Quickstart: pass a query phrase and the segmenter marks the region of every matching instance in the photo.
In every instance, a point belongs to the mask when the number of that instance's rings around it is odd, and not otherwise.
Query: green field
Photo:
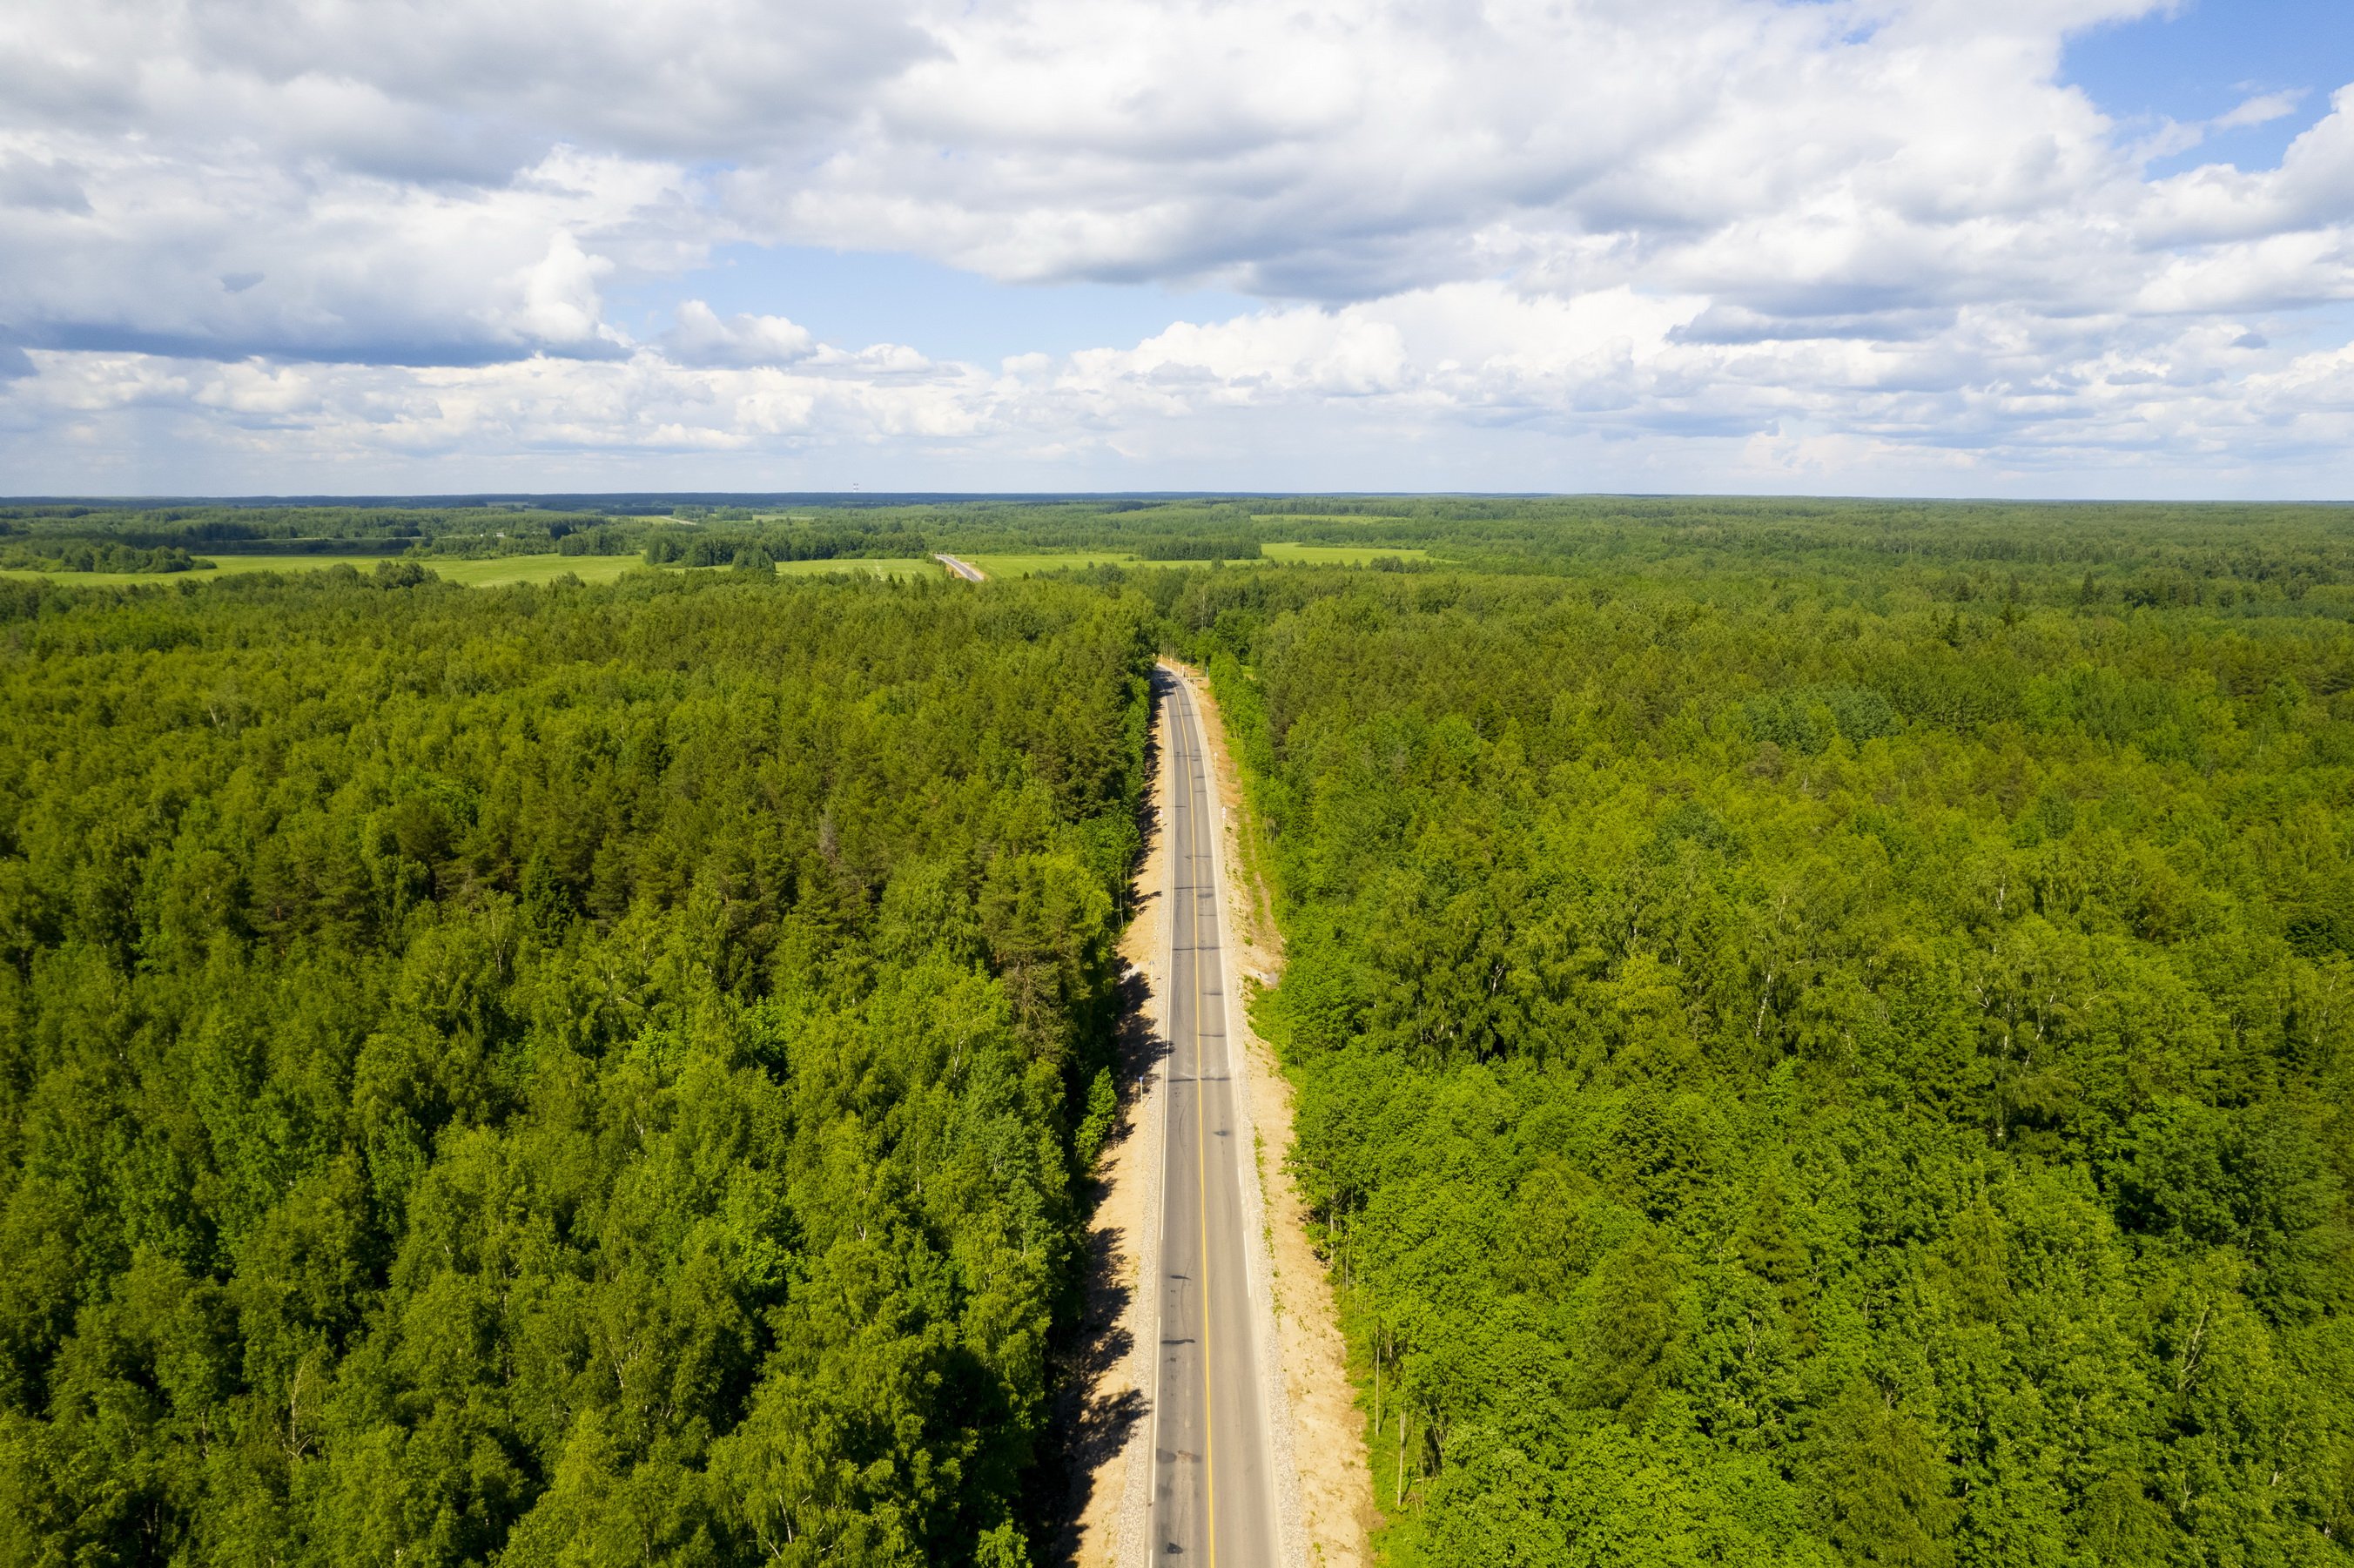
[[[62,586],[110,587],[165,584],[184,580],[202,581],[219,576],[270,571],[323,569],[345,564],[363,571],[372,570],[376,562],[391,557],[370,556],[304,555],[278,556],[198,556],[213,562],[215,570],[177,573],[43,572],[13,568],[0,573],[0,577],[22,579],[46,579]]]
[[[1151,561],[1126,550],[1076,550],[1073,551],[1002,554],[958,554],[991,577],[1018,577],[1096,565],[1115,565],[1125,568],[1202,567],[1210,563],[1196,561]],[[1428,560],[1428,550],[1417,547],[1338,546],[1269,542],[1263,546],[1264,560],[1230,560],[1222,564],[1231,568],[1267,564],[1363,566],[1382,557],[1409,560]]]
[[[534,555],[474,558],[431,558],[421,563],[445,580],[471,586],[496,587],[522,583],[543,584],[570,573],[585,583],[609,582],[644,566],[638,556],[583,556]]]
[[[1076,551],[1009,554],[970,554],[951,551],[990,577],[1016,577],[1103,564],[1131,567],[1145,564],[1132,552],[1111,550],[1080,550]]]
[[[863,575],[903,579],[946,576],[945,568],[931,559],[910,557],[866,557],[847,556],[780,561],[774,566],[779,575],[801,577]],[[733,566],[689,567],[671,565],[657,569],[701,575],[734,571]]]
[[[841,573],[859,573],[897,578],[944,577],[946,568],[928,558],[884,558],[845,557],[842,558],[787,561],[779,563],[776,569],[782,575],[808,577]]]
[[[1428,551],[1416,547],[1340,546],[1269,542],[1262,546],[1267,561],[1281,564],[1362,566],[1384,557],[1405,560],[1428,560]]]

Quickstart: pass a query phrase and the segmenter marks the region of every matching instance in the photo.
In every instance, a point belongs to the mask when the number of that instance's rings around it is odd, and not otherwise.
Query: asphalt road
[[[1169,1063],[1166,1081],[1154,1465],[1150,1538],[1155,1568],[1277,1568],[1281,1552],[1267,1410],[1258,1383],[1260,1314],[1249,1298],[1242,1186],[1254,1151],[1244,1148],[1234,1114],[1216,874],[1220,822],[1195,702],[1182,682],[1165,688],[1174,788],[1171,790]]]

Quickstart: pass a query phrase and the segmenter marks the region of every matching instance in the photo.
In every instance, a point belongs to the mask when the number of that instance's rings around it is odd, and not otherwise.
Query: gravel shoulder
[[[1346,1351],[1326,1270],[1307,1240],[1306,1211],[1284,1160],[1293,1138],[1292,1086],[1278,1066],[1272,1049],[1244,1022],[1239,1035],[1249,1074],[1248,1097],[1259,1145],[1259,1176],[1267,1237],[1272,1256],[1274,1305],[1292,1456],[1299,1472],[1299,1499],[1307,1556],[1313,1568],[1358,1568],[1368,1560],[1367,1538],[1374,1515],[1371,1475],[1363,1440],[1363,1419],[1347,1372]],[[1241,783],[1208,683],[1197,671],[1172,665],[1199,702],[1225,820],[1221,841],[1235,972],[1246,989],[1275,984],[1282,970],[1282,946],[1267,894],[1251,876],[1239,837],[1245,814]]]
[[[1150,1131],[1160,1128],[1167,931],[1166,754],[1156,713],[1153,746],[1154,781],[1135,911],[1119,949],[1129,969],[1122,1054],[1123,1123],[1098,1166],[1099,1197],[1090,1227],[1088,1286],[1082,1331],[1069,1357],[1056,1419],[1066,1433],[1069,1491],[1065,1528],[1041,1555],[1076,1568],[1140,1568],[1148,1563],[1154,1326],[1144,1282],[1156,1274],[1162,1154]],[[1268,1046],[1237,1019],[1259,1156],[1258,1173],[1288,1446],[1299,1472],[1299,1525],[1310,1568],[1363,1568],[1374,1512],[1369,1465],[1327,1274],[1307,1240],[1304,1208],[1283,1161],[1292,1138],[1292,1093]],[[1240,782],[1207,682],[1193,670],[1172,666],[1199,702],[1225,826],[1221,836],[1234,974],[1247,986],[1271,985],[1281,972],[1282,950],[1266,895],[1247,874],[1237,829],[1244,821]]]

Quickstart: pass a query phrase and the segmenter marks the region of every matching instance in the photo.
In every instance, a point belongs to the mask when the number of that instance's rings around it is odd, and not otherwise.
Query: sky
[[[21,494],[425,493],[522,490],[1449,490],[2337,499],[2354,497],[2354,4],[2342,0],[1288,0],[1282,5],[1114,0],[16,0],[0,12],[0,493]]]

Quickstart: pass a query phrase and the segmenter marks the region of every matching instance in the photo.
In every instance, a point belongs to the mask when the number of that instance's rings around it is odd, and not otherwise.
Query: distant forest
[[[1339,1294],[1373,1469],[1376,1557],[1393,1565],[2324,1566],[2354,1556],[2354,509],[1333,496],[542,506],[1,506],[0,628],[0,1561],[1023,1564],[1050,1548],[1056,1349],[1073,1323],[1089,1164],[1109,1118],[1114,958],[1138,837],[1153,653],[1205,664],[1247,778],[1249,852],[1270,884],[1288,963],[1250,1005],[1299,1094],[1293,1169]],[[781,561],[1110,550],[1120,558],[1022,582],[772,580]],[[471,590],[434,579],[436,556],[574,552],[729,570]],[[300,577],[148,568],[153,583],[74,586],[72,562],[102,550],[393,557]],[[1352,546],[1350,564],[1286,564],[1298,546]]]
[[[527,555],[637,556],[655,565],[729,566],[755,552],[769,562],[1008,553],[1124,552],[1147,564],[1257,558],[1268,544],[1420,551],[1432,566],[1511,575],[1787,571],[1951,593],[2008,590],[2000,571],[2072,571],[2119,603],[2231,603],[2251,595],[2295,600],[2313,587],[2354,583],[2354,509],[2298,505],[2084,504],[1612,497],[1557,498],[1234,497],[752,506],[632,499],[631,511],[501,503],[384,506],[0,503],[0,567],[63,571],[179,570],[175,565],[100,565],[101,551],[177,552],[179,556],[398,556],[416,560]],[[1949,574],[1941,586],[1925,586],[1929,571]]]

